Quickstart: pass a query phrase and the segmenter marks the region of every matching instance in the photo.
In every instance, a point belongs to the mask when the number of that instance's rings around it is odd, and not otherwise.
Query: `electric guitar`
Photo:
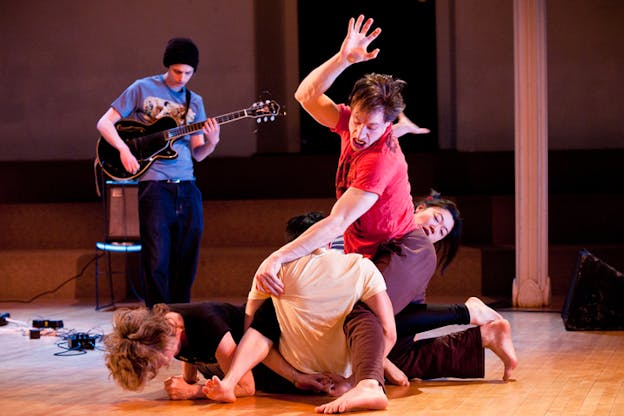
[[[119,120],[115,125],[116,130],[121,138],[126,144],[139,163],[139,170],[133,174],[126,171],[121,161],[119,151],[111,145],[102,136],[98,140],[96,146],[96,161],[107,175],[116,180],[129,180],[137,178],[143,174],[152,164],[156,159],[175,159],[179,154],[172,148],[173,144],[177,139],[202,129],[205,121],[178,126],[176,120],[170,117],[162,117],[151,124],[147,124],[128,119]],[[276,116],[286,114],[281,111],[281,106],[273,100],[255,102],[248,108],[215,117],[216,121],[220,125],[246,118],[254,118],[258,123],[276,120]]]

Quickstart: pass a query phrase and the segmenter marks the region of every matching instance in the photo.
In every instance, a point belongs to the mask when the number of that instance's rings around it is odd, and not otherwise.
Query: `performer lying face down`
[[[156,305],[151,309],[144,307],[134,309],[122,308],[115,311],[113,319],[113,331],[105,337],[106,352],[105,362],[113,379],[126,390],[141,390],[147,382],[155,377],[161,368],[169,365],[174,357],[183,362],[183,374],[168,378],[165,382],[165,389],[171,399],[191,399],[206,398],[201,390],[202,384],[198,384],[198,371],[209,378],[214,374],[221,374],[229,368],[232,355],[243,333],[244,321],[244,306],[220,302],[202,302],[188,304]],[[329,391],[329,379],[320,375],[309,376],[295,371],[275,353],[265,361],[286,378],[281,377],[262,366],[255,367],[254,374],[245,374],[236,389],[236,395],[243,396],[253,394],[257,388],[267,391],[292,392],[306,390]]]

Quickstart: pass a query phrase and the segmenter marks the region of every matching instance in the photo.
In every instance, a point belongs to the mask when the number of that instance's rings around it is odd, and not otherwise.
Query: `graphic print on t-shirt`
[[[180,126],[182,123],[182,118],[185,109],[185,105],[157,97],[149,96],[144,100],[143,107],[143,113],[152,120],[156,120],[166,116],[174,118]],[[196,114],[190,107],[186,117],[186,123],[192,123],[195,119]]]

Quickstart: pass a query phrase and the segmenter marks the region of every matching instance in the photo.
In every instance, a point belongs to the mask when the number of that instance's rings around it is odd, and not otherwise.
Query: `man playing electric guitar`
[[[192,157],[200,162],[214,151],[220,139],[220,125],[214,118],[207,118],[201,96],[187,89],[186,85],[195,73],[199,60],[199,53],[195,44],[189,38],[173,38],[167,44],[163,58],[166,73],[137,80],[120,95],[97,123],[97,128],[104,140],[119,152],[119,158],[125,170],[132,175],[138,172],[141,166],[127,144],[121,137],[115,126],[121,119],[131,119],[148,125],[164,117],[171,117],[181,126],[195,121],[206,120],[197,132],[178,138],[170,147],[178,156],[166,158],[158,158],[139,176],[139,213],[143,268],[145,280],[145,300],[147,307],[159,303],[186,303],[190,301],[191,288],[196,274],[203,223],[202,196],[195,183]]]
[[[179,126],[177,120],[171,117],[165,116],[150,124],[143,123],[132,119],[122,119],[115,123],[116,131],[138,163],[139,167],[134,173],[127,171],[123,164],[119,151],[104,138],[98,139],[96,147],[96,160],[106,175],[113,179],[121,181],[138,178],[157,160],[163,158],[172,159],[177,157],[179,153],[172,147],[177,140],[205,128],[205,120]],[[272,100],[265,100],[254,103],[248,108],[228,113],[213,118],[220,125],[245,118],[254,118],[259,123],[263,121],[273,121],[277,115],[285,115],[278,103]]]

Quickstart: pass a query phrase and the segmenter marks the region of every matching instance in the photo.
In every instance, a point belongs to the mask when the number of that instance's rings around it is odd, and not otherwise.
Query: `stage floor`
[[[449,379],[429,381],[413,381],[409,387],[387,386],[390,402],[386,411],[356,413],[362,415],[502,415],[624,415],[624,331],[569,332],[565,330],[560,314],[555,311],[521,311],[508,309],[500,312],[510,321],[519,364],[510,383],[501,381],[503,366],[495,355],[486,349],[486,375],[484,379],[467,380]],[[8,415],[41,415],[45,416],[173,414],[179,416],[199,414],[245,416],[314,414],[314,407],[331,399],[323,396],[271,395],[259,394],[255,397],[243,398],[232,404],[222,404],[204,400],[175,402],[168,400],[161,385],[164,379],[181,371],[178,362],[163,371],[141,392],[124,392],[110,379],[103,363],[103,345],[97,341],[94,349],[86,349],[81,355],[67,355],[65,341],[56,336],[44,335],[39,339],[30,339],[29,333],[15,322],[0,327],[0,369],[0,413]],[[107,333],[111,327],[112,311],[95,311],[92,305],[58,301],[48,302],[42,301],[30,304],[0,304],[0,313],[9,312],[11,319],[31,325],[33,320],[63,320],[64,329],[96,335]],[[462,327],[451,327],[443,331],[462,329]]]

